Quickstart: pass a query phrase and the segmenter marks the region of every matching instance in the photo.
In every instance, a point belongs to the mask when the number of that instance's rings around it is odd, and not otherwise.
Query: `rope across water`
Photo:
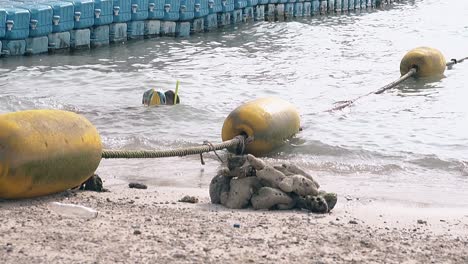
[[[177,157],[183,156],[200,154],[208,152],[230,148],[236,148],[237,152],[243,152],[248,139],[244,136],[236,136],[235,138],[216,144],[207,144],[200,146],[191,147],[168,150],[103,150],[102,154],[102,158],[107,159],[119,159],[152,158]]]
[[[361,98],[368,96],[372,94],[380,94],[384,92],[397,86],[398,85],[411,77],[415,76],[418,71],[416,67],[412,67],[407,73],[403,75],[398,79],[380,88],[379,89],[357,97],[353,99],[344,101],[339,101],[335,103],[340,105],[338,105],[332,108],[325,111],[326,112],[331,112],[344,109],[345,108],[351,105]],[[468,59],[468,57],[467,57],[457,60],[458,59],[453,59],[445,64],[449,68],[450,68],[454,65],[462,62],[467,59]]]

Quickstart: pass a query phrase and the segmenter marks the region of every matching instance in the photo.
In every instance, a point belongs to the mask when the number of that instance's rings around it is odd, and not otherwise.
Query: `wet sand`
[[[227,263],[286,263],[290,262],[327,263],[468,263],[468,210],[460,208],[439,208],[407,207],[382,201],[363,201],[357,197],[339,197],[337,206],[330,214],[320,215],[302,211],[270,211],[232,210],[210,204],[207,188],[171,188],[148,185],[148,189],[130,189],[127,182],[114,179],[104,181],[110,192],[100,193],[86,191],[68,192],[37,199],[0,202],[0,257],[3,263]],[[61,216],[47,206],[54,201],[84,205],[99,210],[97,218],[86,219]],[[177,202],[185,195],[195,195],[200,201],[195,204]]]

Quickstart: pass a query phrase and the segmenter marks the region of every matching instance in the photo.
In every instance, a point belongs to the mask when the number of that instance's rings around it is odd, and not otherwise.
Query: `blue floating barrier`
[[[222,0],[222,12],[226,13],[229,12],[233,11],[235,9],[235,5],[234,0]]]
[[[176,32],[176,28],[177,26],[176,22],[170,21],[161,21],[161,30],[160,28],[161,35],[168,36],[175,36]]]
[[[284,15],[286,20],[290,20],[292,19],[294,15],[294,11],[295,3],[286,3],[284,8],[285,8],[284,11]]]
[[[221,12],[222,12],[223,6],[223,1],[221,0],[208,0],[208,6],[210,15],[211,14],[215,14]]]
[[[131,5],[131,20],[134,21],[139,21],[144,20],[148,18],[149,0],[132,0]]]
[[[8,5],[10,3],[1,2],[0,4],[6,14],[5,25],[5,31],[4,38],[8,40],[23,40],[29,36],[30,20],[30,15],[29,11],[22,8],[19,8]],[[15,43],[17,42],[12,42],[10,45],[17,46],[22,44]],[[8,43],[4,43],[3,47],[8,46]]]
[[[48,37],[46,36],[42,36],[40,37],[35,37],[27,38],[26,41],[25,54],[29,55],[33,55],[48,52],[48,48],[49,46],[48,41]]]
[[[243,22],[249,22],[254,20],[254,12],[253,7],[247,7],[243,9]]]
[[[195,15],[195,0],[180,0],[180,8],[179,21],[186,21],[194,19]]]
[[[127,23],[127,38],[130,39],[139,39],[144,38],[144,21],[130,21],[128,22]]]
[[[0,9],[0,38],[4,38],[5,37],[6,27],[6,19],[7,15],[6,10],[2,9]],[[0,49],[1,51],[1,46]]]
[[[336,0],[335,3],[335,12],[340,13],[342,12],[342,0]]]
[[[148,37],[154,37],[160,35],[161,24],[160,20],[145,20],[144,23],[144,35]]]
[[[91,27],[90,38],[91,46],[93,47],[97,47],[107,45],[109,45],[110,41],[110,38],[109,25],[103,25],[101,26],[96,26],[92,28]]]
[[[325,0],[321,0],[320,3],[320,14],[323,15],[327,14],[328,8],[328,2]]]
[[[71,48],[70,47],[70,32],[66,31],[67,32],[62,32],[52,33],[48,35],[49,48],[52,50],[65,49]]]
[[[360,9],[364,10],[367,9],[367,0],[361,0],[360,3]]]
[[[195,18],[200,18],[205,16],[209,14],[208,1],[209,0],[195,0]]]
[[[65,0],[63,1],[70,2],[74,5],[74,29],[81,29],[90,27],[94,25],[94,1],[92,0]]]
[[[312,10],[311,14],[314,16],[319,14],[320,12],[320,1],[318,0],[312,0],[311,4]]]
[[[304,2],[303,5],[303,16],[306,17],[310,17],[311,15],[312,10],[311,7],[311,2]]]
[[[90,47],[90,29],[76,29],[70,31],[70,47],[73,49],[85,49]]]
[[[2,49],[2,54],[14,56],[20,55],[24,55],[25,54],[26,46],[26,41],[24,40],[4,40],[6,41],[1,41],[3,42]]]
[[[163,19],[164,17],[164,7],[165,1],[163,0],[149,0],[148,19]]]
[[[68,31],[74,28],[74,5],[70,2],[50,0],[39,0],[38,3],[50,6],[52,9],[53,14],[52,15],[52,32],[63,32]]]
[[[191,27],[190,22],[177,22],[176,29],[176,36],[179,37],[188,37],[190,34],[190,29]]]
[[[254,9],[254,20],[257,21],[264,21],[265,19],[265,5],[256,5]]]
[[[247,7],[254,7],[254,6],[258,5],[258,0],[247,0]]]
[[[285,19],[285,5],[283,4],[277,4],[276,7],[276,20],[280,21],[284,21]]]
[[[236,24],[242,22],[243,17],[242,10],[243,9],[235,9],[235,10],[231,12],[231,22],[232,24]]]
[[[225,13],[219,13],[217,14],[218,18],[218,26],[221,27],[226,26],[231,24],[231,13],[229,12]]]
[[[127,41],[127,23],[114,23],[109,25],[109,38],[110,42],[114,43],[123,42]]]
[[[275,20],[275,16],[276,10],[275,4],[268,4],[267,6],[266,4],[265,15],[265,20],[269,21],[273,21]]]
[[[215,29],[217,29],[218,25],[217,16],[216,14],[209,14],[203,19],[205,19],[204,23],[205,31],[209,31]]]
[[[47,5],[38,3],[25,3],[21,1],[10,1],[12,7],[19,8],[27,10],[30,14],[29,29],[29,37],[33,37],[44,36],[52,32],[52,21],[53,11],[51,7]]]
[[[196,18],[198,19],[194,19],[191,23],[191,32],[196,33],[203,32],[204,30],[204,19],[202,18]]]
[[[247,0],[234,0],[235,8],[236,9],[241,9],[246,7],[247,5]]]
[[[303,2],[299,2],[294,4],[294,16],[297,17],[303,17],[303,8],[304,4]]]
[[[179,0],[165,0],[164,9],[164,17],[163,19],[167,21],[175,21],[179,20],[180,2]]]
[[[327,7],[327,12],[330,13],[334,13],[335,11],[335,0],[328,0]]]
[[[50,33],[52,33],[52,25],[53,11],[51,7],[47,5],[33,4],[26,5],[25,3],[24,7],[28,6],[27,10],[28,9],[30,13],[30,25],[29,36],[31,37],[46,36]]]
[[[118,23],[127,22],[131,20],[131,0],[114,0],[113,3],[113,21],[114,23]]]
[[[342,11],[344,12],[348,12],[349,10],[349,0],[342,0]]]
[[[94,15],[94,26],[98,26],[111,24],[113,21],[113,0],[94,0],[95,4]]]

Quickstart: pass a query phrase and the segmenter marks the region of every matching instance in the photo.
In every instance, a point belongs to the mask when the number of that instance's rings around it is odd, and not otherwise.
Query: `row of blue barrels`
[[[0,0],[0,48],[3,54],[22,54],[22,42],[15,42],[15,40],[29,41],[29,46],[44,46],[45,42],[49,42],[53,33],[69,32],[76,39],[84,38],[95,33],[99,35],[111,34],[123,35],[116,31],[126,30],[131,35],[133,31],[142,31],[143,21],[152,20],[178,22],[192,22],[198,18],[205,18],[209,16],[216,22],[216,15],[232,12],[236,10],[244,10],[244,16],[254,13],[254,7],[261,6],[271,11],[273,4],[277,14],[293,14],[297,16],[336,12],[365,8],[389,4],[393,0],[35,0],[31,1],[17,0]],[[57,48],[61,48],[57,42],[61,42],[65,35],[54,34],[52,44],[57,44]],[[39,53],[44,52],[44,48],[36,49],[32,48],[32,53]],[[2,43],[11,45],[5,48],[1,47]],[[267,14],[259,14],[264,17],[256,20],[263,20]],[[108,24],[112,28],[100,27]],[[81,29],[90,29],[91,31],[78,31]],[[127,24],[126,28],[121,27],[123,23]],[[48,40],[39,37],[49,36]],[[49,49],[51,43],[47,43]]]

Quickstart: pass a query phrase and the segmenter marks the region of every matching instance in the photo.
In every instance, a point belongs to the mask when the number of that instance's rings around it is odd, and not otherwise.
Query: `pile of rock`
[[[228,159],[228,166],[220,169],[217,176],[213,178],[210,184],[210,194],[211,202],[215,204],[221,204],[229,208],[235,209],[246,208],[251,205],[254,209],[278,209],[283,210],[296,208],[309,210],[318,213],[326,213],[333,209],[337,201],[337,195],[333,193],[328,193],[318,190],[320,186],[313,178],[312,176],[297,166],[292,164],[282,164],[278,166],[271,165],[258,158],[250,154],[241,156],[230,156]]]

